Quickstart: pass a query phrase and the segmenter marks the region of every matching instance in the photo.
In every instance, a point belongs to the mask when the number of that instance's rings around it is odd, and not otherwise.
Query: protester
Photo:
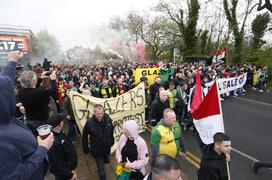
[[[169,89],[167,90],[168,96],[170,107],[171,109],[175,109],[177,100],[177,92],[175,88],[175,84],[173,80],[172,82],[171,79],[168,83],[169,85]]]
[[[45,71],[49,71],[51,64],[50,66],[51,62],[52,61],[48,61],[47,58],[44,58],[43,64],[43,68]]]
[[[104,164],[110,162],[110,154],[111,146],[114,144],[113,129],[112,119],[110,118],[108,114],[104,113],[104,109],[102,105],[98,104],[94,106],[94,114],[86,123],[83,129],[82,138],[82,142],[83,150],[84,154],[89,154],[87,153],[91,152],[91,154],[94,158],[97,164],[100,180],[105,180],[106,176],[104,168]],[[89,135],[89,140],[88,138]]]
[[[112,89],[109,85],[109,80],[106,78],[104,78],[102,84],[102,88],[101,86],[100,92],[103,98],[111,98],[113,97],[113,93]]]
[[[34,72],[32,71],[25,71],[20,75],[20,80],[22,88],[19,93],[19,98],[21,101],[25,109],[27,125],[32,131],[35,135],[36,133],[36,128],[46,122],[49,116],[49,106],[50,96],[51,96],[56,99],[57,99],[56,78],[57,78],[56,73],[54,70],[50,76],[51,82],[51,86],[49,89],[41,88],[36,88],[37,82],[37,78]]]
[[[161,77],[159,76],[155,78],[154,81],[154,85],[153,83],[150,87],[151,100],[149,101],[153,102],[157,96],[159,91],[159,89],[161,85],[160,86],[161,81]]]
[[[0,140],[0,176],[2,180],[43,180],[48,168],[48,161],[47,152],[51,147],[54,141],[54,137],[52,133],[45,139],[42,140],[38,135],[37,140],[26,126],[15,118],[13,117],[15,114],[15,96],[13,86],[15,79],[17,61],[23,56],[17,52],[10,52],[9,56],[9,60],[6,67],[5,65],[2,70],[0,74]]]
[[[177,99],[175,111],[177,116],[177,121],[178,119],[179,124],[185,124],[185,116],[187,104],[188,101],[186,100],[188,99],[187,96],[186,92],[188,87],[186,82],[184,81],[183,80],[179,86],[178,84],[177,91]]]
[[[123,133],[120,138],[118,142],[118,144],[116,152],[116,158],[118,163],[127,168],[131,168],[132,170],[131,174],[130,175],[130,179],[143,179],[145,172],[146,174],[145,167],[145,166],[148,162],[148,149],[146,143],[142,137],[138,134],[139,128],[138,124],[133,120],[129,120],[123,124]]]
[[[214,142],[214,143],[207,145],[204,150],[200,165],[200,168],[198,172],[198,180],[229,180],[227,168],[228,164],[229,163],[226,162],[230,160],[231,144],[231,140],[226,134],[219,132],[213,136]]]
[[[163,111],[163,119],[159,122],[157,126],[152,129],[151,138],[150,142],[151,144],[152,157],[155,158],[157,155],[162,154],[166,154],[172,157],[176,158],[179,154],[182,156],[186,156],[186,151],[180,125],[176,122],[176,116],[174,111],[168,108]]]
[[[54,135],[54,141],[53,145],[49,151],[48,152],[50,168],[50,172],[55,175],[55,180],[76,180],[77,178],[75,171],[76,168],[78,163],[78,159],[76,150],[69,138],[62,132],[64,124],[64,120],[66,119],[65,115],[61,114],[53,114],[48,120],[48,124],[52,126],[52,131]]]
[[[68,85],[65,83],[63,78],[58,78],[57,88],[58,94],[58,98],[57,100],[61,108],[62,106],[63,108],[63,103],[66,96],[66,92],[68,88]]]
[[[93,80],[91,80],[90,83],[90,89],[91,95],[95,97],[100,98],[101,94],[100,96],[100,92],[99,88],[96,87],[96,82]]]
[[[176,159],[172,157],[165,154],[160,154],[162,155],[158,155],[155,159],[154,158],[151,164],[151,172],[143,179],[146,180],[182,180],[181,175],[180,165]]]
[[[163,115],[163,112],[165,109],[170,107],[168,99],[168,95],[167,91],[163,90],[162,90],[160,91],[159,92],[159,97],[158,97],[151,103],[150,110],[150,122],[152,126],[156,126],[158,122],[162,119]]]

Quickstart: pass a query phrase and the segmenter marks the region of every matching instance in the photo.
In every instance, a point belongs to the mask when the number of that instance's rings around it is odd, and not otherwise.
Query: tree
[[[264,9],[266,9],[270,11],[272,14],[272,5],[270,1],[271,0],[265,0],[265,4],[263,6],[262,4],[262,0],[259,0],[258,6],[257,10],[260,11]]]
[[[169,36],[166,35],[165,30],[167,25],[167,21],[165,21],[165,19],[161,17],[154,17],[156,18],[145,19],[145,22],[140,30],[140,36],[142,40],[146,43],[146,53],[148,57],[152,60],[158,60],[161,54],[162,55],[165,51],[169,50]]]
[[[239,23],[237,19],[237,11],[236,13],[237,8],[238,0],[232,0],[231,3],[231,8],[228,2],[228,0],[224,0],[223,2],[225,14],[229,24],[229,27],[233,34],[234,38],[234,42],[235,54],[233,59],[234,61],[234,63],[240,63],[242,60],[242,54],[241,56],[242,51],[243,37],[244,39],[245,24],[248,16],[256,5],[254,5],[250,10],[250,6],[252,2],[252,0],[247,0],[246,8],[244,17],[240,28],[239,27]]]
[[[198,0],[192,0],[188,1],[188,9],[187,20],[184,24],[184,11],[181,6],[182,5],[176,4],[175,5],[179,8],[175,9],[173,8],[170,3],[169,3],[162,1],[158,4],[155,8],[156,11],[161,12],[167,15],[171,20],[177,24],[181,35],[182,35],[182,45],[179,46],[182,48],[181,51],[182,52],[184,56],[190,55],[194,55],[196,53],[197,41],[197,24],[200,6],[199,5]]]
[[[119,31],[126,28],[126,25],[124,20],[119,16],[114,16],[116,17],[111,18],[109,22],[109,25],[108,25],[110,29],[115,29],[113,30]]]
[[[44,29],[45,30],[40,30],[36,35],[36,37],[33,42],[33,50],[37,57],[37,58],[41,59],[42,58],[56,59],[59,55],[61,50],[60,49],[60,45],[56,37],[48,32],[48,31]]]
[[[127,28],[133,40],[137,43],[143,41],[145,45],[145,54],[148,59],[153,60],[157,60],[161,58],[166,58],[171,60],[172,56],[171,51],[173,52],[176,41],[176,34],[177,26],[162,16],[151,16],[147,13],[143,15],[135,11],[130,11],[126,17],[126,21]]]
[[[206,52],[208,41],[208,37],[209,39],[208,35],[209,31],[208,30],[204,30],[206,31],[203,31],[200,37],[200,44],[201,54],[204,54],[202,55],[206,54],[207,50]]]
[[[268,13],[263,13],[265,14],[257,15],[256,18],[253,20],[251,28],[252,29],[253,37],[251,43],[252,51],[258,50],[265,42],[262,38],[263,37],[268,26],[269,20],[270,22],[270,17]]]

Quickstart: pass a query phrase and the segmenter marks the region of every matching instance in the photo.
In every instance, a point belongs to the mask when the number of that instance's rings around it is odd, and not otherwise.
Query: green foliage
[[[173,21],[173,22],[177,24],[179,32],[182,38],[176,46],[177,47],[179,48],[183,56],[189,56],[195,54],[197,51],[198,38],[197,37],[197,28],[196,28],[199,15],[199,11],[200,7],[198,0],[188,0],[188,13],[186,18],[187,20],[184,24],[184,11],[181,6],[180,7],[178,3],[174,4],[171,4],[164,1],[162,1],[155,7],[155,11],[160,12],[166,14],[164,15]],[[177,9],[173,8],[174,6],[178,7]]]
[[[267,48],[263,50],[261,50],[255,51],[250,54],[248,52],[247,62],[249,62],[250,63],[258,66],[261,67],[266,65],[269,66],[270,69],[272,69],[272,47],[268,47],[270,48]]]
[[[268,13],[264,13],[264,14],[257,15],[255,19],[253,20],[251,28],[252,30],[253,36],[251,44],[252,50],[258,50],[266,42],[261,38],[263,37],[268,26],[269,20],[270,22],[270,17]]]
[[[240,63],[241,61],[242,46],[244,34],[244,23],[242,26],[240,31],[239,28],[239,24],[237,20],[236,7],[237,9],[238,0],[233,0],[232,2],[232,6],[229,8],[228,0],[224,0],[223,2],[225,14],[226,14],[226,17],[229,23],[229,26],[233,33],[234,39],[235,54],[233,58],[233,62],[236,63]]]
[[[200,6],[198,2],[198,0],[190,0],[190,3],[188,15],[188,19],[186,23],[186,25],[183,32],[182,31],[183,36],[184,46],[184,54],[185,56],[194,54],[195,52],[196,54],[197,40],[197,27],[196,29],[198,18]]]
[[[200,36],[200,48],[201,54],[205,55],[207,53],[206,48],[207,50],[208,39],[209,41],[208,37],[209,39],[208,35],[209,31],[207,30],[206,30],[202,32]]]

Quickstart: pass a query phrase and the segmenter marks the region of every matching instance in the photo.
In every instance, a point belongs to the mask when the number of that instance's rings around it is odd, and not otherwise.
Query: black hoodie
[[[226,158],[224,154],[220,155],[218,155],[214,149],[214,143],[212,144],[207,145],[204,151],[201,161],[200,168],[198,172],[198,180],[228,180]]]

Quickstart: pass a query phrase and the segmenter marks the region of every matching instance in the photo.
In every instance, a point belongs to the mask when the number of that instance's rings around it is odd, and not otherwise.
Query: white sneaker
[[[224,101],[224,99],[220,97],[220,101]]]
[[[263,90],[259,90],[259,92],[265,92]]]
[[[235,97],[239,95],[236,93],[232,96],[236,96]]]

